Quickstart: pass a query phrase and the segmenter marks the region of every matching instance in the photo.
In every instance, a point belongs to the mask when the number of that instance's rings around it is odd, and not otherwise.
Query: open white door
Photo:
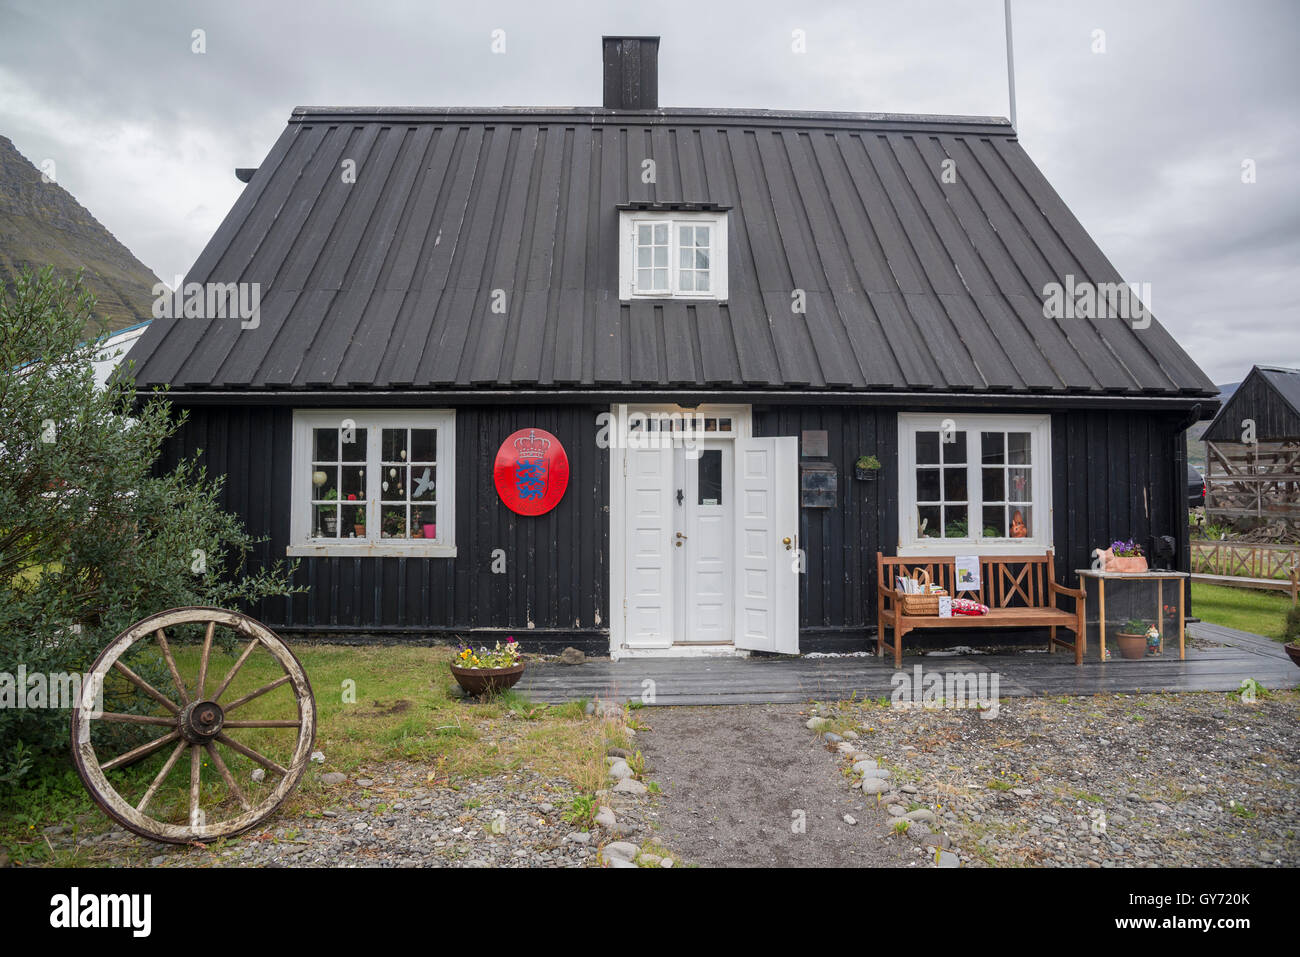
[[[626,623],[623,643],[630,648],[667,648],[673,645],[675,621],[673,610],[673,559],[672,548],[673,526],[672,497],[674,489],[674,449],[668,448],[626,449],[626,491],[625,508],[628,518],[626,528]]]
[[[738,481],[736,518],[738,567],[736,585],[736,648],[791,654],[798,654],[798,474],[798,450],[796,437],[737,439]]]

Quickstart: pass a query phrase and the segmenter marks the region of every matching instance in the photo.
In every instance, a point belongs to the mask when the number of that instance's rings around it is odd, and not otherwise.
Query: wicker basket
[[[940,588],[923,594],[896,592],[899,600],[901,613],[907,616],[939,616],[940,597],[948,595],[946,591]],[[912,578],[920,582],[922,586],[931,586],[931,578],[927,570],[919,568],[913,571]]]

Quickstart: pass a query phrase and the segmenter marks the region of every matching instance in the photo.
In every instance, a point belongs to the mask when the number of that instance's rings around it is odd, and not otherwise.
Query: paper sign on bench
[[[952,598],[947,596],[940,596],[939,601],[938,616],[941,618],[951,618],[953,614],[952,609]]]
[[[973,556],[957,556],[954,561],[955,569],[955,590],[960,591],[973,590],[977,591],[981,588],[980,573],[980,566],[979,555]]]

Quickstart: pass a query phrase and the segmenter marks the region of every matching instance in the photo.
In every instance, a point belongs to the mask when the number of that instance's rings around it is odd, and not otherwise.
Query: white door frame
[[[626,648],[626,605],[627,511],[625,469],[630,417],[634,415],[684,415],[732,418],[731,434],[737,443],[752,438],[752,408],[747,405],[705,404],[690,409],[671,404],[616,404],[611,407],[608,431],[610,507],[609,511],[610,545],[609,563],[610,653],[613,659],[631,655],[687,656],[713,654],[743,655],[748,653],[733,646],[701,645],[674,645],[667,641],[660,647]],[[732,501],[739,486],[739,456],[733,453],[731,465]],[[716,433],[701,433],[702,436],[719,437]]]

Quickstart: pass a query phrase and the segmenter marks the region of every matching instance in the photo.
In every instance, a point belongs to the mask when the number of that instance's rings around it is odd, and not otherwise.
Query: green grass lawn
[[[1194,582],[1191,587],[1192,613],[1207,622],[1266,636],[1281,641],[1285,617],[1291,606],[1290,597],[1284,593],[1214,585]]]
[[[411,761],[425,766],[430,786],[456,787],[459,780],[500,774],[524,767],[569,781],[577,793],[589,795],[604,784],[606,744],[630,745],[617,726],[584,715],[584,701],[558,706],[536,705],[511,692],[483,701],[452,696],[454,680],[446,666],[453,652],[449,647],[303,646],[294,649],[312,684],[317,709],[316,749],[326,754],[325,764],[313,764],[277,816],[315,814],[337,799],[318,779],[326,771],[375,770],[386,761]],[[61,852],[55,857],[41,830],[59,824],[93,832],[107,828],[110,820],[94,806],[67,758],[66,764],[46,766],[29,773],[18,791],[0,795],[0,842],[14,862],[72,865],[95,862]],[[152,817],[183,823],[187,817],[191,757],[186,753],[165,777],[148,807]],[[245,728],[228,731],[233,739],[286,766],[298,731],[288,728]],[[130,728],[122,739],[122,726],[96,722],[91,736],[101,763],[163,733],[159,727]],[[227,704],[281,676],[279,664],[261,648],[251,656],[220,699]],[[172,749],[170,745],[137,764],[108,773],[110,780],[133,805],[160,771]],[[231,716],[244,720],[297,718],[292,688],[285,684],[249,702]],[[217,752],[253,803],[273,786],[274,774],[261,786],[250,780],[256,763],[222,745]],[[233,808],[218,771],[205,757],[201,769],[203,806]],[[199,647],[172,642],[182,680],[193,689],[198,669]],[[207,684],[209,695],[229,671],[242,648],[220,651],[214,646]],[[151,641],[129,665],[140,673],[158,649]],[[111,697],[130,688],[123,684],[106,688],[105,711],[123,710]],[[154,686],[174,699],[174,685],[164,672]],[[100,732],[119,734],[116,739],[100,738]]]

